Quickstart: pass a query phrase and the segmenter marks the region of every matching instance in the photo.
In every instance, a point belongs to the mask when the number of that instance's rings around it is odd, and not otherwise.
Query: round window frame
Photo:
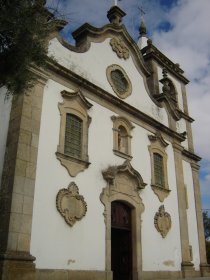
[[[107,78],[112,88],[119,98],[124,99],[131,95],[132,91],[132,85],[130,80],[124,69],[118,65],[114,64],[107,67],[106,72]],[[126,90],[122,93],[122,92],[118,90],[111,76],[111,73],[116,70],[121,72],[124,79],[126,80],[127,84],[128,85]]]

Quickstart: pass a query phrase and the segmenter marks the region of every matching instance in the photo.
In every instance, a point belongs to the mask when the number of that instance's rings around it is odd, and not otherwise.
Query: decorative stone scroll
[[[171,227],[171,217],[169,213],[165,212],[165,210],[164,205],[160,205],[158,213],[157,211],[154,218],[154,223],[157,230],[161,234],[163,238],[165,238]]]
[[[79,191],[77,185],[73,182],[71,182],[66,190],[65,188],[64,188],[59,191],[56,197],[56,205],[57,209],[60,213],[68,225],[72,226],[74,225],[76,221],[80,220],[85,216],[87,209],[87,205],[82,195],[79,195]]]
[[[122,40],[116,38],[112,38],[110,41],[110,44],[114,52],[116,52],[117,56],[120,58],[127,59],[129,58],[129,51],[128,49],[122,41]]]

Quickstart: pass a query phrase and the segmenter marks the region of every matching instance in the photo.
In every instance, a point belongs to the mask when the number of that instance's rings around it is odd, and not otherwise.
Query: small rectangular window
[[[154,162],[154,171],[155,183],[157,186],[164,187],[164,177],[163,164],[163,160],[162,156],[157,153],[155,153],[153,154]]]
[[[79,158],[81,157],[82,143],[82,120],[76,116],[71,114],[66,114],[66,120],[65,139],[64,152],[65,154]]]

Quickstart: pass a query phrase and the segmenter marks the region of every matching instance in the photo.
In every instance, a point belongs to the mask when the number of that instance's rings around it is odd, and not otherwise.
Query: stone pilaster
[[[200,258],[200,265],[201,275],[204,276],[210,276],[210,265],[207,264],[206,254],[206,250],[204,234],[203,217],[202,215],[201,198],[200,192],[199,177],[198,173],[199,169],[199,165],[198,165],[195,163],[191,163],[192,173],[194,189],[195,204],[196,212],[197,223],[198,235],[199,248]]]
[[[188,120],[184,121],[186,122],[187,141],[188,141],[188,148],[190,152],[194,152],[193,138],[192,133],[191,122]],[[189,115],[188,108],[187,99],[186,88],[184,84],[181,84],[182,93],[183,101],[184,113],[187,115]]]
[[[14,279],[19,280],[25,279],[30,280],[35,278],[35,268],[33,264],[35,258],[30,255],[30,245],[32,218],[34,191],[36,170],[38,147],[39,134],[43,94],[46,78],[43,74],[37,72],[38,79],[33,89],[28,94],[24,94],[14,97],[11,111],[7,142],[0,194],[0,279],[5,279],[10,280]]]
[[[178,201],[179,212],[180,234],[181,243],[182,265],[182,269],[183,275],[184,277],[191,276],[192,276],[194,270],[193,265],[191,262],[191,258],[190,253],[188,227],[187,221],[186,200],[184,180],[184,178],[182,160],[182,153],[183,147],[178,143],[173,143],[174,155],[175,164],[176,176],[177,189]]]

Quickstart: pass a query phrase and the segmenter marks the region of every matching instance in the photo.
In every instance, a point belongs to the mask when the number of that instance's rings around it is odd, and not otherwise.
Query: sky
[[[202,209],[209,209],[210,215],[210,29],[208,25],[209,21],[210,0],[118,0],[118,6],[127,14],[124,19],[123,23],[134,40],[138,41],[140,20],[140,8],[142,7],[145,12],[144,19],[147,29],[148,37],[152,39],[154,45],[175,63],[179,63],[181,67],[185,72],[184,75],[191,81],[187,86],[187,91],[189,111],[190,116],[196,121],[192,124],[194,140],[195,153],[202,157],[200,172],[200,179],[202,198]],[[70,33],[86,22],[92,24],[93,26],[100,27],[109,22],[106,16],[108,10],[114,4],[114,0],[47,0],[47,6],[59,11],[59,16],[63,16],[69,23],[62,32],[63,37],[72,44],[75,43]]]

